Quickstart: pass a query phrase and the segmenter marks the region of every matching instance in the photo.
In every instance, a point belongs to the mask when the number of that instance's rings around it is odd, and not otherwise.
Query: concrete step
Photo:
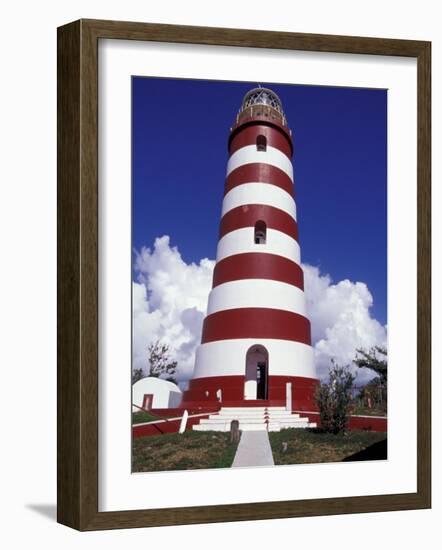
[[[254,413],[243,413],[234,415],[223,413],[225,414],[215,414],[209,415],[209,419],[220,418],[227,420],[236,420],[240,421],[250,419],[258,418],[263,420],[267,418],[276,420],[293,419],[299,419],[301,415],[297,414],[293,414],[289,413],[279,414],[270,413],[266,414],[264,413],[260,414]]]
[[[201,419],[199,423],[192,428],[197,431],[229,431],[233,420],[239,421],[239,429],[243,431],[250,431],[261,430],[278,431],[285,428],[301,428],[316,427],[316,423],[310,423],[308,417],[301,417],[300,414],[287,411],[285,407],[222,407],[218,413],[212,414],[207,419]]]
[[[278,423],[282,425],[302,425],[308,423],[308,418],[294,418],[274,419],[270,419],[258,418],[250,417],[252,418],[234,419],[239,421],[239,429],[243,429],[242,428],[244,424],[257,424]],[[210,418],[212,419],[201,420],[200,424],[206,425],[207,424],[218,423],[222,423],[230,427],[233,419],[217,418]]]
[[[247,422],[240,425],[240,430],[243,431],[267,431],[267,424],[263,423],[251,423]]]
[[[220,412],[223,411],[235,412],[240,411],[263,411],[267,409],[267,410],[278,411],[284,411],[287,409],[284,407],[277,407],[255,406],[245,406],[243,407],[221,407]]]
[[[301,414],[296,413],[292,413],[288,411],[269,411],[267,415],[271,418],[284,418],[288,417],[293,418],[299,418]]]
[[[278,410],[268,409],[250,410],[246,408],[240,410],[236,410],[220,409],[216,414],[224,415],[228,416],[245,415],[249,416],[252,415],[261,415],[265,414],[274,415],[288,415],[295,414],[299,416],[299,413],[293,413],[284,409]]]
[[[193,426],[193,430],[198,431],[209,431],[230,432],[230,424],[220,423],[212,423],[210,424],[199,424]],[[240,431],[266,431],[268,426],[264,423],[245,423],[240,426]]]
[[[258,416],[242,417],[232,418],[220,416],[218,417],[212,416],[207,419],[200,421],[204,423],[215,421],[215,422],[220,421],[231,424],[232,420],[237,420],[240,425],[246,422],[256,423],[259,422],[270,422],[291,423],[308,422],[308,418],[294,417],[287,416],[285,417],[256,417]]]
[[[253,417],[237,419],[233,419],[213,416],[212,418],[204,419],[200,420],[200,423],[204,424],[221,422],[226,423],[230,425],[232,420],[238,420],[239,422],[240,428],[243,423],[264,423],[265,421],[264,417]]]
[[[257,409],[253,408],[248,408],[239,408],[235,409],[227,408],[221,408],[216,414],[233,417],[242,416],[265,415],[283,416],[288,415],[301,416],[297,413],[293,413],[289,411],[284,408],[261,408]]]
[[[264,416],[264,412],[244,413],[237,413],[217,412],[219,413],[214,413],[209,416],[215,416],[224,418],[228,419],[229,418],[233,419],[237,418],[241,418],[258,417],[263,418]]]
[[[265,418],[263,417],[267,415],[266,414],[263,410],[259,412],[242,412],[232,413],[224,412],[216,413],[214,414],[218,414],[223,418],[230,418],[234,419],[247,418]],[[210,415],[213,416],[215,415]]]

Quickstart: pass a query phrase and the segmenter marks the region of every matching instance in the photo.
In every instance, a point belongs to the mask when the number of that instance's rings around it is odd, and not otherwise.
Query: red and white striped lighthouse
[[[207,312],[203,327],[201,344],[197,350],[193,377],[183,397],[183,405],[192,407],[205,406],[221,402],[222,406],[284,405],[290,403],[293,410],[315,410],[314,393],[317,382],[311,340],[310,322],[307,318],[297,225],[297,217],[291,160],[293,149],[291,136],[279,97],[271,90],[262,87],[253,89],[246,94],[229,137],[229,152],[216,261]]]

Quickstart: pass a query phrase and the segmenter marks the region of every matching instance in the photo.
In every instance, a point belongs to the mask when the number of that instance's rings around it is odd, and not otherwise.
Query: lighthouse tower
[[[314,392],[317,383],[311,341],[310,322],[307,318],[298,234],[292,163],[293,146],[291,136],[279,97],[271,90],[259,86],[246,94],[229,137],[228,146],[229,153],[213,284],[208,300],[207,314],[203,327],[201,344],[197,349],[194,373],[181,405],[195,408],[215,405],[241,407],[262,405],[271,406],[289,405],[292,410],[315,411]]]

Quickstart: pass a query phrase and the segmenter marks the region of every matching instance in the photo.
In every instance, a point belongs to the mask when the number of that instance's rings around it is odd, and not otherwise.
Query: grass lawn
[[[132,413],[132,424],[136,424],[141,423],[148,422],[156,420],[160,420],[158,417],[144,411],[138,411]]]
[[[141,437],[133,440],[132,467],[133,472],[161,471],[174,470],[220,468],[227,468],[231,466],[235,455],[237,444],[230,444],[230,433],[218,432],[203,432],[189,431],[182,434],[177,433],[154,436]]]
[[[387,417],[387,414],[385,410],[375,408],[361,407],[356,407],[352,412],[351,414],[358,415],[370,416],[374,416]]]
[[[333,462],[338,462],[370,446],[387,438],[387,433],[354,430],[345,434],[334,435],[322,432],[316,429],[285,429],[278,432],[270,432],[269,437],[272,449],[275,465]]]

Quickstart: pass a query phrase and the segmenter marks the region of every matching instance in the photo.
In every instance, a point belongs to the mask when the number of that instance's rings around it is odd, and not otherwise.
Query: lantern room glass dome
[[[237,121],[239,122],[245,119],[245,118],[258,116],[278,120],[286,126],[286,120],[281,101],[277,94],[270,89],[262,87],[258,87],[250,90],[244,97],[238,114]]]
[[[283,114],[282,104],[280,99],[276,93],[269,89],[260,87],[251,90],[245,95],[241,106],[241,110],[245,109],[253,105],[267,105],[273,108],[282,114]]]

